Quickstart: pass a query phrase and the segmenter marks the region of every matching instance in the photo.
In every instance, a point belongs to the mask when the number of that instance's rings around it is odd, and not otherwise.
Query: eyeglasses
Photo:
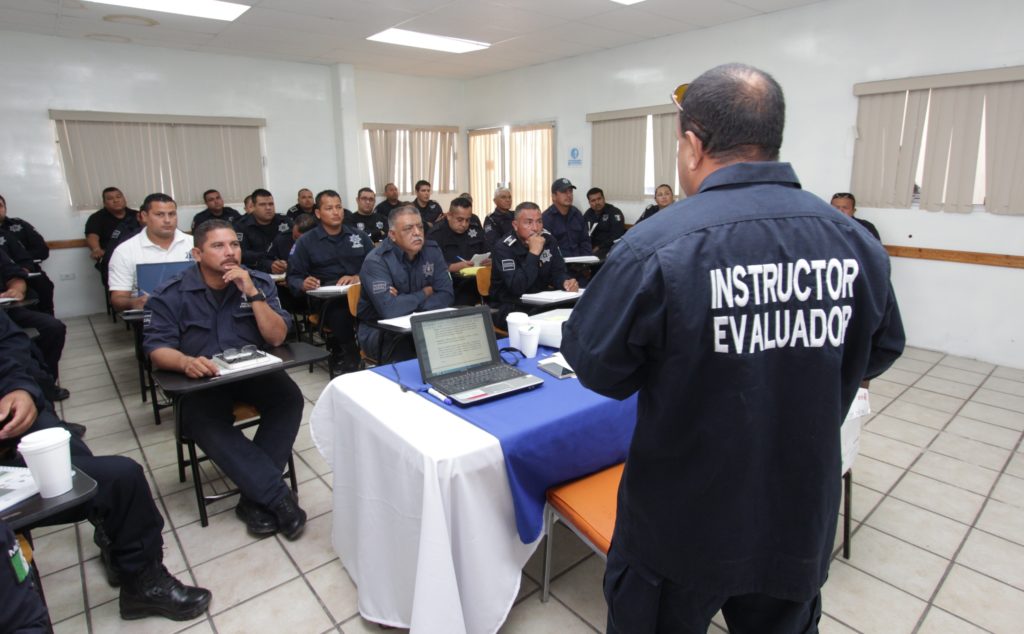
[[[671,96],[673,102],[678,109],[682,112],[682,102],[689,85],[688,83],[683,83],[678,86],[674,91]]]
[[[710,136],[706,131],[703,125],[683,109],[682,102],[689,87],[689,83],[685,83],[678,86],[673,92],[671,97],[674,104],[688,123],[683,125],[683,131],[690,130],[700,139],[705,146],[709,145]]]
[[[836,193],[832,196],[832,200],[839,199],[855,199],[852,193],[840,192]]]

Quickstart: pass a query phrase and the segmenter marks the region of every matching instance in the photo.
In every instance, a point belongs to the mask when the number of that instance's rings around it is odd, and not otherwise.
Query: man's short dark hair
[[[293,224],[293,226],[297,228],[300,234],[304,234],[316,227],[318,224],[317,219],[311,214],[305,212],[298,215]]]
[[[450,204],[449,211],[453,210],[455,208],[463,208],[472,209],[472,202],[470,199],[460,196],[452,200]]]
[[[832,195],[831,201],[838,199],[849,199],[853,207],[856,208],[856,201],[855,197],[852,193],[844,192],[840,192]]]
[[[116,187],[111,186],[103,189],[101,195],[101,199],[103,196],[104,198],[107,193],[114,192],[122,193],[123,196],[123,193],[120,189]]]
[[[534,202],[524,201],[519,204],[515,207],[513,215],[513,219],[516,220],[519,218],[521,212],[525,210],[535,210],[540,211],[540,207]]]
[[[412,203],[403,203],[391,210],[388,216],[389,229],[394,229],[398,219],[401,216],[409,214],[416,214],[418,218],[422,216]]]
[[[679,117],[682,131],[691,131],[704,144],[704,150],[711,158],[721,161],[754,160],[777,161],[782,142],[785,117],[785,103],[781,87],[769,74],[747,65],[734,63],[717,66],[704,73],[689,85],[682,102]]]
[[[314,209],[319,209],[322,198],[327,197],[336,198],[341,200],[341,196],[337,191],[330,189],[326,189],[316,194],[315,198],[315,202]]]
[[[422,186],[432,187],[430,182],[429,182],[425,180],[421,180],[417,181],[414,187],[414,191],[418,191]]]
[[[219,229],[229,229],[235,234],[235,228],[231,223],[225,220],[216,218],[205,221],[196,227],[193,233],[194,246],[201,249],[205,243],[209,232]]]
[[[268,190],[261,188],[257,188],[252,192],[251,197],[254,204],[257,198],[258,197],[268,197],[272,198],[273,196]]]
[[[140,211],[148,213],[153,203],[159,202],[162,203],[167,203],[176,204],[173,198],[163,193],[150,193],[144,200],[140,208]]]
[[[213,193],[219,193],[219,191],[215,189],[209,189],[202,193],[202,198],[205,204],[207,196]]]
[[[371,188],[367,187],[361,187],[357,192],[357,198],[363,194],[365,192],[376,195],[374,191]]]
[[[604,193],[602,189],[598,187],[592,187],[587,191],[586,196],[588,200],[592,195],[599,194],[604,198]]]

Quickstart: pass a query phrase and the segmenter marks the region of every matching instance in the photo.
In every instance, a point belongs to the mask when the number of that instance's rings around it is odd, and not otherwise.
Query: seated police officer
[[[357,194],[357,211],[346,213],[344,223],[368,234],[375,244],[380,242],[386,237],[388,228],[388,215],[375,210],[374,203],[376,199],[374,191],[367,187],[362,187]]]
[[[162,518],[156,507],[141,467],[129,458],[122,456],[94,456],[78,435],[72,434],[70,441],[71,464],[96,480],[98,487],[96,495],[89,501],[47,518],[44,525],[55,525],[89,520],[96,528],[94,540],[99,546],[108,581],[113,586],[120,586],[120,610],[122,618],[135,619],[151,616],[161,616],[176,620],[191,620],[206,610],[211,598],[209,590],[184,585],[171,575],[163,565]],[[0,458],[0,464],[23,466],[14,450],[22,435],[46,428],[65,427],[44,399],[39,387],[28,371],[34,363],[28,337],[4,314],[0,312],[0,421],[4,421],[0,434]],[[3,587],[7,577],[0,574],[0,631],[22,631],[10,626],[12,617],[5,608],[10,606],[11,588]]]
[[[509,313],[525,309],[518,299],[524,294],[553,289],[572,291],[580,290],[577,281],[569,276],[557,242],[553,236],[544,229],[541,213],[538,206],[531,202],[524,202],[516,206],[513,223],[513,230],[495,245],[491,255],[493,266],[489,299],[491,306],[499,310],[494,318],[495,324],[502,329],[507,328],[506,318]]]
[[[621,210],[613,205],[606,203],[603,192],[600,188],[594,187],[587,191],[587,197],[590,207],[584,215],[592,245],[593,254],[601,258],[606,258],[614,243],[625,233],[624,217]]]
[[[193,256],[199,264],[159,286],[146,304],[152,316],[144,331],[144,348],[155,368],[183,373],[191,378],[212,377],[220,372],[211,358],[227,349],[253,345],[262,348],[283,344],[291,324],[290,315],[280,307],[275,285],[268,275],[240,266],[241,250],[233,226],[224,220],[210,220],[196,228]],[[251,534],[264,535],[280,532],[288,539],[296,539],[302,532],[307,516],[282,478],[302,418],[303,396],[287,373],[279,370],[192,394],[181,402],[184,430],[242,491],[235,514],[245,522]],[[234,425],[233,408],[236,401],[254,406],[262,418],[255,436],[251,441]]]
[[[432,191],[432,186],[427,180],[420,180],[415,184],[414,188],[416,196],[412,203],[421,216],[425,229],[429,230],[444,214],[442,207],[435,201],[430,198]]]
[[[296,242],[289,260],[288,285],[297,296],[325,285],[346,285],[360,282],[358,276],[364,260],[374,247],[369,235],[343,223],[344,211],[340,195],[335,190],[324,190],[316,195],[316,214],[321,223]],[[324,307],[323,322],[330,332],[326,344],[331,352],[331,365],[344,372],[358,370],[360,357],[355,342],[354,323],[345,297],[330,299]]]
[[[471,259],[475,255],[489,252],[484,233],[472,211],[472,202],[468,199],[460,197],[452,201],[445,219],[437,222],[427,237],[437,243],[441,249],[449,272],[453,276],[454,295],[454,305],[476,305],[479,301],[475,278],[458,275],[459,270],[473,266]],[[489,265],[488,259],[484,265]]]
[[[495,191],[493,199],[495,206],[493,212],[486,217],[484,222],[485,238],[489,249],[493,249],[494,244],[512,231],[512,222],[514,213],[512,209],[512,194],[508,187],[499,186]]]
[[[34,328],[40,333],[34,342],[42,354],[42,359],[46,370],[55,382],[59,377],[59,365],[66,339],[66,327],[64,323],[48,314],[25,307],[12,307],[5,311],[12,321],[21,328]],[[0,249],[0,298],[9,298],[18,301],[34,298],[34,293],[30,291],[26,283],[27,273]],[[51,400],[64,400],[70,395],[65,388],[55,388],[53,392],[48,390],[47,397]]]
[[[248,268],[268,273],[278,274],[285,273],[287,269],[287,259],[272,259],[268,253],[276,235],[290,233],[292,220],[282,214],[277,214],[273,195],[265,189],[256,189],[252,195],[254,207],[253,212],[239,219],[234,223],[242,249],[241,262]],[[312,205],[312,196],[309,203]]]
[[[195,215],[192,221],[190,232],[194,232],[196,227],[208,220],[215,219],[221,219],[234,223],[241,215],[238,211],[230,207],[225,206],[223,198],[219,191],[213,189],[209,189],[203,193],[203,198],[206,208]]]
[[[552,204],[542,214],[544,228],[554,237],[561,251],[563,257],[588,256],[593,255],[591,242],[587,225],[580,210],[573,205],[575,187],[567,178],[559,178],[552,183],[551,191]]]
[[[375,211],[386,218],[390,216],[390,212],[395,209],[403,203],[399,199],[399,191],[397,186],[393,183],[389,182],[384,186],[384,193],[385,199],[375,206]]]
[[[54,285],[39,263],[49,258],[49,248],[45,240],[31,224],[19,218],[8,217],[5,197],[0,196],[0,249],[6,250],[16,263],[31,274],[27,281],[28,286],[35,292],[38,298],[38,303],[34,308],[53,316],[54,312],[53,296],[54,292]]]
[[[361,348],[381,361],[413,358],[415,354],[412,343],[406,338],[397,338],[364,322],[403,316],[414,312],[433,310],[451,306],[453,299],[453,286],[441,251],[437,244],[424,238],[424,226],[418,211],[412,204],[405,204],[392,211],[389,218],[389,233],[387,238],[367,256],[360,271],[361,291],[357,314],[359,319],[358,339]]]

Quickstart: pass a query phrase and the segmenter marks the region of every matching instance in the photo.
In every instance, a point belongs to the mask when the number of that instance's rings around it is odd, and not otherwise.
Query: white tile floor
[[[849,561],[836,557],[824,592],[823,633],[1024,632],[1024,385],[1024,371],[911,348],[890,371],[870,384],[874,414],[864,428],[860,456],[855,465],[853,553]],[[117,593],[104,582],[88,524],[40,530],[34,533],[44,586],[56,632],[256,632],[267,631],[360,633],[382,631],[358,616],[355,589],[330,545],[330,472],[311,442],[304,424],[295,447],[301,502],[310,514],[310,524],[300,541],[250,538],[231,510],[235,500],[217,503],[208,528],[201,528],[190,482],[178,483],[169,412],[164,425],[155,426],[150,406],[141,402],[130,334],[104,316],[70,319],[61,380],[73,395],[60,406],[65,419],[87,425],[87,441],[95,453],[122,453],[142,463],[165,520],[165,564],[184,579],[208,587],[215,593],[209,614],[186,624],[153,618],[129,623],[118,619]],[[540,552],[525,567],[520,597],[501,632],[560,633],[604,631],[605,609],[599,587],[604,563],[561,528],[557,540],[553,599],[545,605],[539,601]],[[307,398],[306,416],[328,377],[324,371],[292,371]],[[720,617],[709,631],[724,632]]]

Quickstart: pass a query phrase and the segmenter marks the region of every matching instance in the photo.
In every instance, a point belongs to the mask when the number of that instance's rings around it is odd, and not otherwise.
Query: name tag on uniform
[[[377,294],[383,293],[387,292],[389,287],[387,281],[377,281],[372,284],[372,293]]]
[[[514,259],[504,259],[501,261],[502,271],[514,271],[516,267]]]

